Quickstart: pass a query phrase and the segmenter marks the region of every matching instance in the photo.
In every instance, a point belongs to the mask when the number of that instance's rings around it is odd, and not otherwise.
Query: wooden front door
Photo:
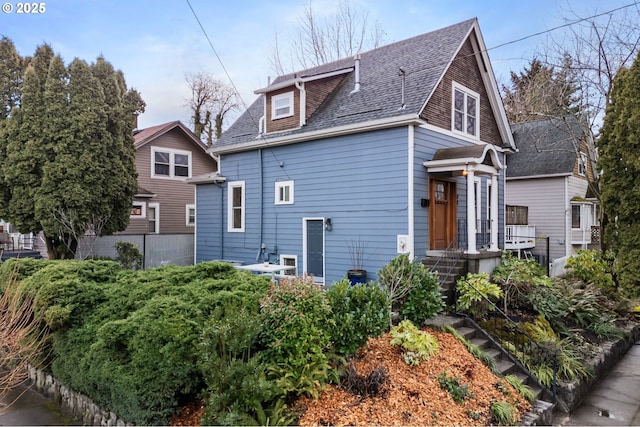
[[[456,187],[456,183],[454,182],[435,179],[431,179],[429,190],[430,194],[429,223],[429,247],[434,250],[447,248],[450,242],[454,241],[456,237],[457,219],[456,210],[457,206]]]

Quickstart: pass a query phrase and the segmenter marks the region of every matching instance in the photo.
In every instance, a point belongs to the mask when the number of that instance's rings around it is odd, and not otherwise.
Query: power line
[[[233,89],[236,95],[245,109],[245,113],[249,115],[254,125],[257,127],[258,123],[249,110],[247,105],[237,88],[219,55],[198,16],[191,4],[190,0],[186,0],[187,3],[192,13],[205,37],[210,47],[214,53]],[[278,164],[282,164],[274,152],[269,145],[267,139],[261,133],[260,137],[263,141]],[[288,178],[291,179],[287,173],[284,167],[280,168]]]

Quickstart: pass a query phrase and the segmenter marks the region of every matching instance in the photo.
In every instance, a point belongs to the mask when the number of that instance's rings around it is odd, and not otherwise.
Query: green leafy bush
[[[456,284],[456,288],[458,293],[457,306],[459,310],[466,311],[476,318],[482,318],[486,316],[488,312],[496,310],[495,308],[489,301],[496,303],[504,294],[501,288],[495,284],[489,281],[489,275],[486,273],[469,273],[464,277],[459,279]]]
[[[88,396],[99,405],[110,409],[129,422],[140,425],[165,424],[183,401],[198,394],[204,386],[203,376],[198,366],[198,344],[205,321],[214,313],[226,316],[244,306],[256,313],[259,309],[259,301],[269,285],[269,279],[238,270],[224,263],[204,263],[187,267],[170,266],[142,271],[127,271],[114,261],[80,261],[66,260],[29,264],[28,275],[21,271],[23,289],[37,296],[38,308],[54,331],[50,338],[51,368],[54,376],[67,386]]]
[[[616,286],[614,281],[612,272],[613,266],[613,255],[609,253],[605,254],[598,250],[579,250],[576,254],[569,258],[565,268],[569,270],[567,276],[578,278],[586,283],[592,283],[607,292],[611,297],[616,296],[615,290]]]
[[[436,294],[434,288],[437,284],[431,272],[420,262],[412,259],[406,254],[401,254],[394,258],[387,264],[383,265],[378,274],[379,281],[389,296],[389,315],[395,310],[399,311],[403,309],[411,293],[416,292],[413,296],[405,314],[419,321],[431,318],[437,313],[442,303],[442,298],[440,294]],[[419,300],[421,296],[425,296],[428,300],[423,302]]]
[[[208,388],[205,413],[202,420],[203,425],[274,425],[287,424],[294,419],[288,413],[282,389],[266,378],[266,365],[260,360],[258,343],[261,324],[260,317],[244,308],[223,318],[216,315],[208,322],[203,331],[200,346],[199,365]]]
[[[414,263],[413,270],[413,275],[414,285],[409,292],[401,310],[402,315],[416,324],[422,324],[426,321],[433,318],[445,309],[444,297],[439,283],[437,274],[431,272],[421,263]]]
[[[518,413],[517,408],[508,402],[502,401],[492,403],[490,409],[493,421],[499,425],[514,425],[517,421],[518,417]]]
[[[263,329],[261,335],[261,343],[265,348],[262,355],[269,366],[270,377],[287,393],[305,394],[314,396],[325,383],[338,378],[338,373],[333,371],[325,352],[329,349],[331,341],[329,331],[333,323],[331,308],[324,293],[318,285],[314,283],[312,278],[298,277],[291,280],[282,280],[279,285],[272,285],[260,302]]]
[[[326,296],[331,307],[334,322],[327,327],[333,344],[333,348],[336,353],[347,356],[355,353],[357,349],[365,345],[369,337],[376,337],[386,331],[389,325],[388,296],[380,286],[373,282],[351,286],[347,278],[333,284],[326,292]]]
[[[465,384],[461,384],[461,379],[458,377],[448,377],[446,371],[438,375],[438,382],[441,388],[447,391],[457,403],[464,404],[465,399],[470,399],[475,398],[475,395],[468,390],[468,386]]]
[[[436,337],[424,331],[420,330],[409,320],[403,320],[399,325],[392,328],[390,332],[392,337],[391,345],[399,345],[405,350],[403,357],[406,362],[411,365],[418,365],[421,360],[427,360],[438,351],[439,345]]]
[[[138,270],[142,268],[144,260],[144,255],[141,253],[136,245],[130,242],[119,241],[114,245],[117,253],[116,260],[122,264],[123,268],[130,269]]]
[[[508,308],[528,308],[529,305],[528,296],[536,287],[548,287],[552,286],[552,281],[545,273],[545,269],[535,261],[531,259],[520,259],[516,257],[509,252],[505,252],[502,257],[500,265],[493,270],[492,277],[492,281],[499,285],[504,293],[504,309],[506,312]]]

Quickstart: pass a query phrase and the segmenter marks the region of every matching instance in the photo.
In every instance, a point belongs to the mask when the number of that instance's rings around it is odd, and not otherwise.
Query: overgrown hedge
[[[168,266],[142,271],[123,270],[118,263],[110,261],[48,261],[24,260],[9,260],[0,266],[0,279],[4,285],[16,270],[26,290],[37,295],[38,309],[44,311],[47,324],[51,328],[52,372],[64,384],[91,397],[99,405],[108,408],[130,422],[141,425],[166,424],[184,398],[193,396],[202,389],[203,381],[198,364],[198,346],[205,320],[215,311],[234,311],[240,307],[253,307],[257,310],[259,300],[269,286],[268,278],[237,270],[228,264],[211,262],[187,267]]]

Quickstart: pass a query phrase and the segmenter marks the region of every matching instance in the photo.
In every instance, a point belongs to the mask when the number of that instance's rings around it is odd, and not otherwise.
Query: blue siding
[[[332,218],[332,231],[325,231],[325,283],[329,284],[344,277],[351,266],[348,250],[349,242],[360,240],[366,247],[364,267],[368,272],[369,279],[375,280],[379,269],[396,255],[397,234],[409,234],[408,177],[408,127],[402,127],[275,147],[265,143],[262,149],[222,156],[220,173],[227,178],[227,183],[219,186],[213,184],[199,185],[197,189],[197,225],[196,262],[214,259],[228,259],[253,263],[262,261],[261,243],[266,246],[266,255],[275,261],[282,254],[298,256],[298,274],[303,274],[303,236],[304,218]],[[422,128],[415,128],[413,168],[414,255],[422,257],[428,248],[428,208],[420,207],[420,199],[428,197],[428,173],[422,162],[432,159],[437,149],[468,144],[453,137]],[[245,232],[233,233],[227,232],[227,184],[232,181],[245,181]],[[275,184],[279,181],[294,181],[294,204],[275,206]],[[466,182],[464,178],[457,178],[459,220],[466,217]],[[504,200],[504,181],[501,175],[498,180],[499,187],[500,241],[503,242]],[[483,206],[486,202],[486,181],[483,177]]]
[[[407,128],[338,137],[279,147],[269,147],[267,143],[261,150],[222,156],[221,173],[228,181],[244,180],[246,187],[246,233],[225,233],[225,258],[241,260],[250,263],[256,262],[260,251],[260,245],[264,242],[272,260],[281,254],[298,255],[298,273],[303,273],[303,218],[332,218],[333,230],[325,232],[325,258],[326,264],[325,283],[329,284],[344,277],[351,266],[347,246],[350,241],[359,240],[366,244],[365,265],[369,278],[376,279],[378,269],[396,255],[396,235],[408,233],[407,178]],[[294,205],[275,205],[275,182],[294,180]],[[226,222],[226,190],[224,200]]]

